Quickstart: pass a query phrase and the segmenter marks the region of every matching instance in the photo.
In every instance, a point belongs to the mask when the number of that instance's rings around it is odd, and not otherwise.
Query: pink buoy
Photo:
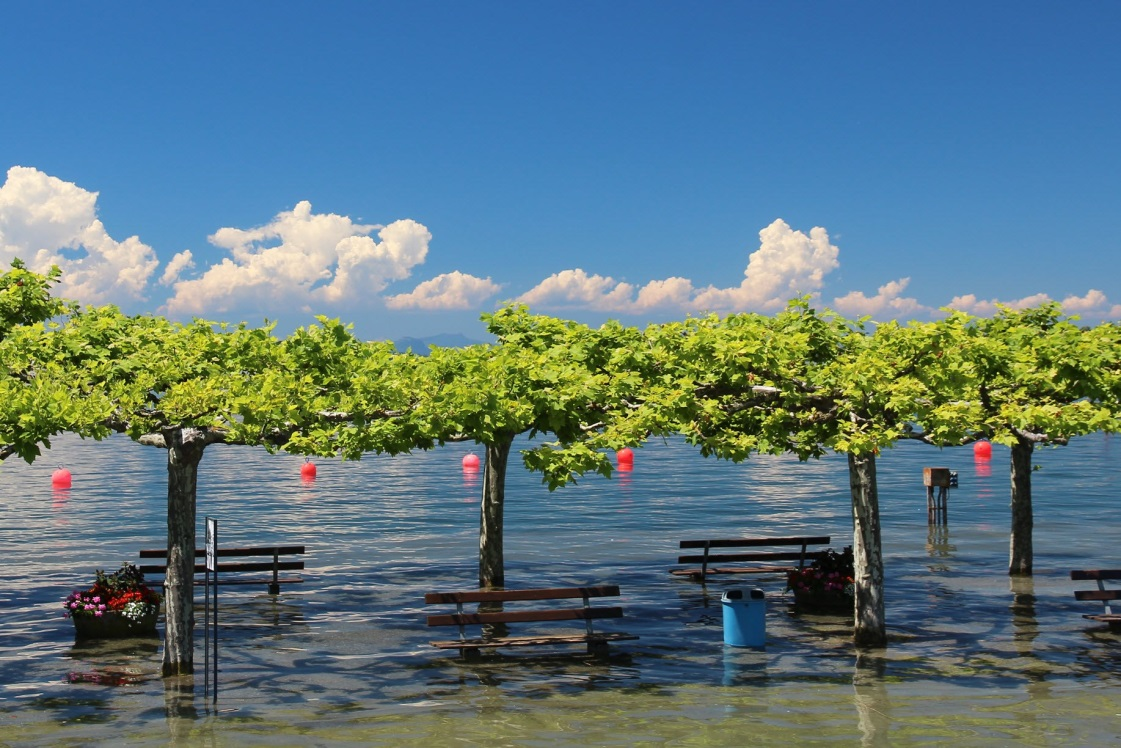
[[[616,456],[617,460],[620,465],[633,465],[634,457],[633,451],[629,448],[625,447],[617,451]]]
[[[69,488],[72,484],[72,476],[70,471],[60,466],[52,475],[52,486],[59,488]]]
[[[466,470],[478,470],[480,466],[480,461],[478,456],[474,454],[467,454],[462,459],[462,467]]]
[[[300,472],[302,478],[307,479],[314,479],[317,474],[317,469],[315,464],[308,459],[301,467]]]
[[[991,459],[992,450],[991,443],[987,441],[979,441],[974,443],[974,454],[975,458],[983,460]]]

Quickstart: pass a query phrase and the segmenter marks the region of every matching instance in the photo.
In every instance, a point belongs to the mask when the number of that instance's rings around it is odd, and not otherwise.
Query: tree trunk
[[[191,428],[175,428],[164,431],[164,438],[168,452],[168,509],[167,570],[165,578],[165,616],[166,630],[162,670],[164,677],[193,673],[193,595],[196,537],[196,491],[198,466],[206,444],[203,431]]]
[[[1032,576],[1033,552],[1032,538],[1033,530],[1033,515],[1031,489],[1032,458],[1034,443],[1021,437],[1011,448],[1011,529],[1009,575]]]
[[[487,444],[483,482],[483,492],[480,513],[479,562],[479,588],[502,588],[504,583],[503,519],[505,482],[508,458],[512,448],[513,436],[509,436],[494,444]]]
[[[854,644],[861,648],[884,647],[887,643],[883,593],[883,561],[875,457],[871,454],[857,456],[849,453],[848,457],[854,528]]]

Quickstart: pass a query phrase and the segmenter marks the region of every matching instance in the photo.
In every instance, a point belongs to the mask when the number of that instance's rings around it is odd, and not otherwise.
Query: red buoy
[[[634,458],[633,451],[629,448],[625,447],[617,451],[616,456],[617,460],[620,465],[633,465]]]
[[[60,467],[52,473],[52,486],[59,488],[69,488],[72,484],[72,476],[70,471],[60,466]]]
[[[314,479],[317,474],[317,469],[314,463],[313,464],[308,458],[301,467],[300,473],[302,478],[307,479]]]
[[[991,459],[992,450],[991,443],[987,441],[979,441],[974,443],[974,455],[976,459],[986,460]]]
[[[480,460],[478,456],[474,454],[467,454],[462,459],[462,467],[466,470],[478,470],[480,466]]]

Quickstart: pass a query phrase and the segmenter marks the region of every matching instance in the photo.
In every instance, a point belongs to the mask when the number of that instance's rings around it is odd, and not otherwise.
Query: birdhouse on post
[[[947,520],[947,507],[948,489],[954,484],[952,472],[947,468],[925,467],[923,471],[923,482],[926,487],[929,524],[945,524]]]

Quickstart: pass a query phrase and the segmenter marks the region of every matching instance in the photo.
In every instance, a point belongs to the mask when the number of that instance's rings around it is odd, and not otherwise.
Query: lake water
[[[851,623],[843,617],[797,615],[788,608],[781,578],[731,579],[702,585],[669,575],[680,539],[761,534],[830,534],[836,549],[852,543],[846,460],[838,455],[809,463],[764,456],[739,465],[702,458],[681,441],[653,442],[636,451],[634,470],[549,492],[513,458],[507,482],[506,557],[508,587],[619,583],[626,616],[602,627],[637,634],[640,640],[615,644],[606,660],[555,650],[510,651],[468,663],[428,645],[435,636],[424,624],[424,592],[476,586],[480,474],[464,473],[460,461],[473,445],[353,462],[319,461],[318,479],[308,484],[299,477],[300,459],[242,447],[211,446],[201,464],[197,518],[217,517],[221,546],[281,542],[307,545],[305,581],[274,598],[255,588],[221,588],[220,693],[216,704],[203,696],[200,609],[195,679],[162,679],[156,641],[76,646],[60,602],[72,589],[90,584],[94,568],[111,569],[166,540],[166,453],[116,437],[102,444],[64,437],[34,466],[9,461],[0,467],[0,745],[125,742],[138,745],[639,746],[840,745],[1105,745],[1121,738],[1121,636],[1080,617],[1094,605],[1073,600],[1070,568],[1121,567],[1121,523],[1118,519],[1121,440],[1099,434],[1035,454],[1035,578],[1013,581],[1006,576],[1009,517],[1008,451],[996,446],[990,462],[976,462],[972,451],[903,444],[878,460],[885,558],[889,648],[857,656],[850,643]],[[759,585],[768,592],[766,649],[742,650],[723,646],[720,595],[726,589]],[[950,491],[948,527],[927,526],[923,466],[957,469],[961,486]],[[52,490],[50,474],[62,462],[75,474],[71,490]]]

